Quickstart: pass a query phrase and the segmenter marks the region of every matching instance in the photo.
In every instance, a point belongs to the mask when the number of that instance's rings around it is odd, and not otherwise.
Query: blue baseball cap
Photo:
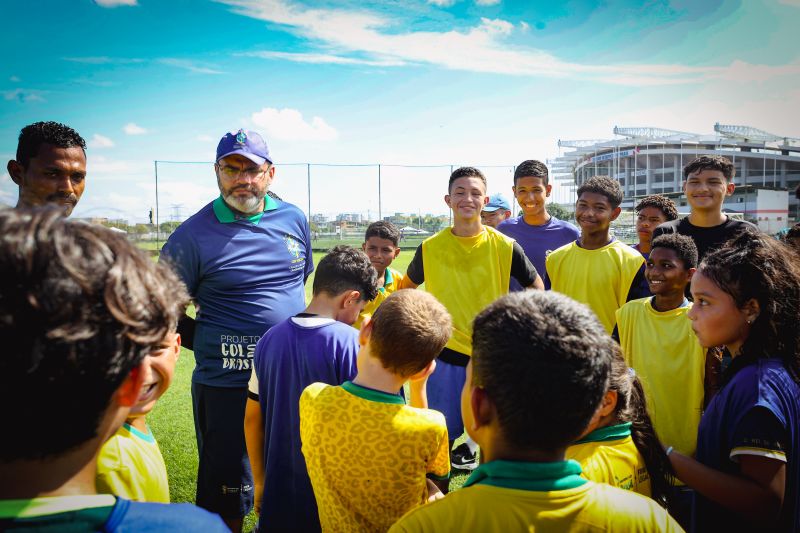
[[[243,156],[260,166],[266,162],[273,163],[267,145],[263,138],[256,132],[240,129],[236,133],[228,132],[220,141],[217,147],[216,156],[217,163],[222,159],[231,155],[238,154]]]
[[[483,211],[489,212],[493,212],[499,209],[503,209],[509,211],[512,209],[509,203],[503,195],[498,193],[489,197],[489,201],[487,205],[484,206]]]

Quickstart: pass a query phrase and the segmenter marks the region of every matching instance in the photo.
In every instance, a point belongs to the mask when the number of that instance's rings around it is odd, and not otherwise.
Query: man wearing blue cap
[[[220,196],[178,227],[162,249],[161,259],[172,263],[185,283],[195,303],[197,311],[192,342],[196,363],[192,379],[192,399],[199,458],[196,504],[221,515],[233,532],[241,531],[243,517],[252,509],[254,487],[246,450],[243,428],[247,391],[256,344],[263,333],[275,324],[299,313],[305,308],[304,282],[313,270],[309,225],[302,210],[267,193],[276,173],[266,143],[257,132],[241,130],[223,136],[217,148],[215,170]]]
[[[483,208],[481,212],[481,223],[486,226],[489,226],[496,229],[500,223],[510,218],[511,214],[511,208],[509,203],[503,195],[498,193],[489,197],[489,201]]]

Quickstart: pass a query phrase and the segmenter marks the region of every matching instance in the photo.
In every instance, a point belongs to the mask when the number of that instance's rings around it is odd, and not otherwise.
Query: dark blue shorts
[[[429,407],[440,412],[445,416],[449,439],[451,443],[463,434],[464,428],[461,411],[461,394],[466,378],[466,367],[452,364],[444,361],[440,358],[432,375],[428,378],[427,387],[427,394]]]
[[[253,507],[253,480],[244,437],[244,415],[248,388],[226,388],[204,385],[192,382],[193,413],[198,447],[199,463],[197,481],[196,504],[225,518],[245,517]]]

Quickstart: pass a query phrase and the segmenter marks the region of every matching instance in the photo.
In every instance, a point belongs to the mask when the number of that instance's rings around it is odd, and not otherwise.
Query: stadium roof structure
[[[773,150],[786,153],[797,152],[800,156],[800,138],[778,135],[746,125],[726,125],[715,123],[712,134],[700,134],[647,126],[639,127],[614,127],[613,132],[616,138],[606,139],[558,140],[559,148],[573,149],[556,158],[548,161],[554,178],[569,187],[568,182],[574,182],[574,170],[590,154],[598,154],[633,147],[654,147],[660,144],[669,145],[699,145],[714,146],[720,148]]]

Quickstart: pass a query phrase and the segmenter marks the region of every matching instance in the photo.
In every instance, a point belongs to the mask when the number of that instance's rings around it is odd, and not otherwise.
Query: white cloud
[[[800,0],[778,0],[778,3],[794,7],[800,7]]]
[[[44,101],[44,91],[18,88],[8,91],[4,91],[3,94],[4,99],[8,101],[16,101],[20,103],[24,103],[40,101]]]
[[[305,121],[301,112],[295,109],[287,108],[282,109],[264,108],[251,116],[252,122],[264,131],[267,137],[290,141],[330,141],[338,138],[338,132],[320,117],[314,116],[310,123]]]
[[[137,6],[138,4],[137,0],[94,0],[97,5],[101,7],[110,8],[122,6]]]
[[[123,128],[124,133],[128,135],[140,135],[147,134],[148,130],[132,122],[126,124]]]
[[[196,138],[198,141],[206,143],[210,143],[214,142],[214,140],[211,136],[203,134],[204,135],[198,135]]]
[[[21,81],[19,77],[17,76],[11,76],[9,79],[10,82],[17,83]]]
[[[428,0],[428,3],[439,7],[449,7],[455,4],[455,0]]]
[[[187,70],[194,73],[203,74],[223,74],[224,72],[210,67],[199,65],[189,60],[174,58],[162,58],[158,60],[158,62],[165,65]]]
[[[497,5],[499,4],[501,0],[475,0],[475,4],[481,6],[492,6]]]
[[[392,58],[380,59],[364,59],[327,54],[315,53],[294,53],[274,51],[254,51],[256,52],[238,53],[235,56],[256,57],[267,59],[281,59],[303,63],[329,64],[352,65],[363,65],[383,67],[396,66],[401,66],[406,64],[404,61]]]
[[[694,67],[676,64],[583,64],[566,61],[545,50],[519,46],[508,39],[514,32],[528,29],[527,23],[514,24],[504,20],[483,18],[477,26],[443,31],[388,31],[398,29],[396,20],[372,12],[341,9],[307,8],[284,0],[216,0],[231,7],[236,14],[290,27],[294,32],[336,52],[332,54],[297,54],[281,53],[281,58],[304,62],[344,63],[348,54],[358,54],[359,58],[352,61],[368,61],[395,62],[399,65],[410,63],[431,64],[455,70],[524,76],[546,76],[556,78],[575,78],[590,81],[639,86],[681,84],[694,84],[723,76],[735,77],[778,76],[784,74],[785,66],[752,65],[740,64]]]
[[[15,205],[18,194],[18,189],[16,184],[11,180],[10,175],[6,172],[0,175],[0,204],[11,205]]]
[[[88,144],[90,148],[100,149],[113,147],[115,145],[113,141],[109,138],[99,134],[94,134],[92,138]]]

